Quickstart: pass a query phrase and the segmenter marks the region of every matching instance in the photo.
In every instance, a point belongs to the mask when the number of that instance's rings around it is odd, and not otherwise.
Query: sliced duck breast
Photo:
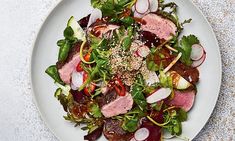
[[[157,15],[152,13],[148,14],[142,18],[144,24],[141,25],[141,29],[144,31],[147,31],[153,33],[158,37],[161,39],[169,40],[170,39],[172,34],[175,35],[177,30],[177,28],[175,24],[171,21],[170,20]]]
[[[175,93],[174,97],[169,103],[169,105],[178,107],[183,109],[188,112],[192,107],[193,106],[196,92],[195,90],[190,90],[192,91],[175,91]]]
[[[132,108],[133,104],[133,100],[131,94],[127,93],[126,94],[125,96],[121,96],[116,99],[108,104],[104,105],[101,110],[102,114],[106,117],[110,117],[115,116],[120,114],[124,114],[128,112],[128,110],[130,110]]]
[[[79,53],[75,54],[71,60],[65,64],[62,68],[58,70],[60,77],[64,83],[65,82],[66,84],[70,84],[71,76],[72,72],[76,69],[77,64],[81,61],[80,58]]]

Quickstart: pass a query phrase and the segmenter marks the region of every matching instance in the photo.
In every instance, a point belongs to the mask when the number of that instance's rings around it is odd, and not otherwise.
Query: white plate
[[[91,12],[91,8],[89,2],[91,0],[64,0],[58,4],[50,14],[44,23],[35,42],[35,45],[32,53],[31,68],[32,91],[34,95],[34,98],[42,117],[45,122],[54,134],[62,141],[81,141],[86,132],[74,127],[72,124],[64,120],[62,116],[66,114],[57,100],[53,97],[56,87],[53,83],[53,80],[43,71],[50,65],[55,63],[57,59],[58,49],[56,44],[57,40],[62,38],[63,32],[66,26],[66,22],[72,15],[79,19]],[[174,0],[179,6],[179,14],[181,20],[192,18],[193,19],[192,23],[185,26],[184,35],[194,34],[198,36],[207,53],[207,58],[203,65],[199,68],[200,72],[200,82],[198,85],[198,95],[197,93],[195,104],[192,110],[190,111],[188,121],[183,123],[183,136],[193,139],[200,131],[206,123],[210,116],[215,106],[218,96],[220,88],[222,71],[221,68],[221,60],[219,48],[216,38],[210,25],[200,11],[188,0]],[[103,137],[99,140],[105,140]]]

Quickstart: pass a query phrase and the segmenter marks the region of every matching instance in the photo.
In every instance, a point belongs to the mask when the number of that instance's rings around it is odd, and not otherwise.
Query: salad
[[[173,2],[168,3],[161,0],[91,0],[91,4],[94,8],[91,14],[77,21],[73,16],[69,19],[66,27],[63,33],[64,38],[56,42],[59,48],[58,59],[57,63],[48,67],[45,72],[54,80],[58,88],[55,92],[55,96],[59,101],[67,114],[64,117],[65,120],[72,122],[83,130],[87,130],[89,132],[84,136],[84,140],[95,141],[103,134],[110,141],[158,141],[166,138],[181,137],[182,131],[182,122],[187,121],[187,114],[193,106],[197,90],[196,85],[199,80],[199,72],[197,68],[203,63],[206,57],[206,52],[195,35],[188,35],[180,36],[186,23],[191,23],[191,18],[181,23],[177,15],[177,4]]]

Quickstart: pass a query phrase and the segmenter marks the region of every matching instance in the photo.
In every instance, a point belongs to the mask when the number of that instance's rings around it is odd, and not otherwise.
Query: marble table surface
[[[30,58],[32,45],[40,26],[48,14],[60,0],[0,0],[0,80],[1,78],[0,87],[0,141],[57,141],[58,139],[51,133],[42,120],[32,99],[29,74]],[[220,95],[215,109],[207,124],[194,140],[197,141],[230,141],[235,140],[235,7],[235,0],[193,0],[193,1],[205,15],[211,24],[216,34],[219,43],[222,56],[223,70],[223,77]]]

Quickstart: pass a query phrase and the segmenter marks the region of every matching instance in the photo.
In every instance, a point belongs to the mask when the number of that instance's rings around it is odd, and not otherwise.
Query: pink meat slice
[[[79,53],[78,53],[74,55],[72,59],[73,60],[71,60],[67,63],[60,69],[58,70],[60,77],[64,83],[65,82],[66,84],[70,84],[71,76],[72,72],[76,69],[77,64],[81,61],[80,58]]]
[[[175,96],[169,103],[169,105],[179,107],[183,109],[188,112],[192,107],[193,106],[196,92],[193,90],[191,91],[184,91],[186,92],[180,91],[175,91]]]
[[[175,24],[171,21],[155,14],[150,13],[142,18],[142,19],[144,22],[145,23],[141,25],[141,29],[144,31],[147,31],[153,33],[158,37],[161,39],[169,40],[170,39],[172,34],[175,35],[177,30],[177,28]]]
[[[108,104],[104,105],[101,110],[102,114],[106,117],[108,118],[109,117],[115,116],[120,114],[124,114],[128,112],[128,110],[130,110],[132,108],[133,104],[133,100],[131,94],[127,93],[126,94],[125,96],[121,96],[117,98],[117,99],[113,101]]]

